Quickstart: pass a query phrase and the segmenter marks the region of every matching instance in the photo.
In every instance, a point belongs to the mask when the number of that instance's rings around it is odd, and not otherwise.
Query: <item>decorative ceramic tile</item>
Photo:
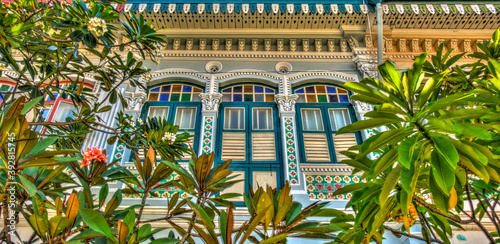
[[[203,135],[202,150],[203,153],[210,153],[212,146],[212,142],[213,122],[213,116],[205,116],[204,119]]]
[[[352,197],[351,193],[342,194],[334,196],[333,192],[349,184],[356,183],[360,182],[360,177],[356,175],[352,176],[353,175],[306,175],[306,189],[310,199],[327,200],[348,200]]]
[[[294,134],[293,121],[293,117],[286,117],[284,118],[285,122],[285,129],[286,143],[285,145],[287,149],[286,152],[287,157],[288,175],[288,179],[290,182],[290,184],[298,184],[297,162],[296,149],[296,144]]]

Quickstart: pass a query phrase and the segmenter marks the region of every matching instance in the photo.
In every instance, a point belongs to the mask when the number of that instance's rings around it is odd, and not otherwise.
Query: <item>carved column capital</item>
[[[353,59],[359,72],[362,74],[363,78],[377,78],[377,60],[373,57],[362,56],[358,56]]]
[[[209,94],[203,93],[202,93],[198,95],[200,96],[203,107],[203,112],[217,112],[218,110],[219,104],[221,103],[222,99],[222,94],[218,93]]]
[[[298,95],[294,94],[288,95],[279,94],[275,95],[276,104],[278,104],[280,113],[295,112],[295,104],[298,98]]]
[[[137,87],[135,92],[125,92],[125,96],[124,97],[127,103],[127,108],[125,108],[126,113],[127,112],[133,112],[138,114],[136,115],[139,115],[141,111],[142,107],[147,100],[147,94],[143,91],[139,89]]]

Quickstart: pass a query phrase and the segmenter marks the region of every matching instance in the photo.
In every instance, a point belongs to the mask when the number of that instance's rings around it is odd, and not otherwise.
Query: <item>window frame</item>
[[[245,132],[245,160],[233,161],[229,168],[234,171],[244,171],[245,184],[244,188],[247,195],[249,191],[249,184],[253,184],[253,172],[261,172],[274,171],[276,174],[276,180],[278,189],[282,189],[284,182],[284,156],[283,158],[281,135],[282,134],[278,108],[276,102],[238,102],[222,101],[219,107],[219,120],[217,128],[215,151],[216,164],[219,165],[226,161],[221,159],[222,155],[222,141],[224,132]],[[252,133],[258,132],[274,132],[275,142],[276,157],[274,161],[253,161],[252,152]],[[226,108],[245,108],[245,129],[239,130],[224,129]],[[253,108],[271,108],[273,119],[272,129],[264,130],[254,129],[253,124]],[[235,86],[254,85],[272,89],[277,93],[277,89],[269,86],[257,83],[239,83],[220,88],[220,92],[221,90]],[[238,206],[244,206],[244,202],[240,201],[234,202]]]
[[[198,153],[198,148],[200,144],[200,135],[199,131],[201,130],[202,105],[201,101],[146,101],[141,111],[140,118],[144,121],[148,120],[148,115],[151,107],[168,107],[167,121],[175,122],[175,117],[178,107],[186,107],[184,108],[196,107],[197,111],[196,114],[195,127],[194,129],[179,129],[179,132],[184,132],[186,130],[194,133],[193,144],[192,146],[195,153]],[[201,89],[203,94],[204,88],[194,84],[183,82],[171,82],[169,83],[161,83],[147,88],[147,98],[149,98],[149,91],[154,88],[159,87],[166,85],[175,85],[179,84],[183,85],[187,85]],[[186,162],[189,160],[183,160],[180,162]]]
[[[354,109],[351,103],[347,102],[329,103],[331,102],[322,102],[310,103],[304,102],[302,103],[296,103],[297,127],[298,142],[300,151],[300,162],[304,164],[325,164],[329,165],[334,164],[342,164],[337,159],[334,143],[333,136],[338,131],[334,131],[331,124],[329,110],[334,109],[347,109],[351,123],[357,122]],[[303,133],[327,134],[326,135],[329,152],[330,162],[315,162],[307,161],[306,157]],[[323,123],[323,131],[307,131],[303,129],[302,109],[320,109]],[[295,95],[295,90],[307,87],[307,86],[322,85],[339,87],[331,84],[308,84],[293,88],[294,93]],[[354,132],[358,146],[362,141],[360,131]],[[348,90],[349,97],[351,94]]]

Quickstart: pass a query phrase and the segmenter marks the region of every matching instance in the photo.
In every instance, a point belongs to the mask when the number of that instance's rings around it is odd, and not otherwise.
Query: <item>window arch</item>
[[[294,93],[298,95],[297,108],[299,138],[301,142],[301,160],[305,163],[338,163],[347,158],[340,153],[357,144],[360,139],[359,133],[349,133],[338,135],[336,133],[339,129],[355,121],[354,111],[349,101],[347,90],[331,85],[318,84],[299,87],[294,89]]]
[[[198,95],[204,91],[200,88],[195,86],[184,84],[169,84],[165,85],[157,86],[156,87],[149,89],[149,94],[148,101],[177,102],[181,101],[182,102],[200,101],[200,97]]]
[[[252,185],[253,187],[269,185],[276,187],[281,187],[283,180],[283,168],[281,158],[281,147],[279,137],[279,127],[278,110],[275,101],[276,89],[264,85],[256,84],[239,84],[221,88],[221,92],[223,96],[222,102],[220,108],[220,122],[218,122],[217,159],[219,164],[231,158],[232,162],[230,168],[245,181],[239,183],[230,189],[226,190],[228,192],[248,193],[249,189],[248,184]],[[244,199],[241,198],[233,200],[241,201]]]
[[[277,90],[267,87],[267,86],[246,84],[248,85],[237,85],[229,87],[222,89],[223,98],[222,99],[223,102],[274,102],[274,97]]]
[[[337,87],[329,85],[311,85],[313,86],[308,86],[301,88],[295,90],[295,94],[299,95],[297,102],[300,103],[306,103],[327,102],[333,103],[344,102],[349,102],[348,94],[347,90]]]
[[[203,92],[202,88],[194,85],[181,83],[171,83],[167,84],[161,84],[148,89],[148,100],[143,108],[141,115],[143,119],[155,117],[160,117],[172,122],[174,124],[179,126],[179,134],[185,130],[190,134],[195,136],[191,138],[189,142],[195,151],[197,151],[199,140],[198,132],[201,119],[201,101],[199,94]],[[188,160],[191,155],[184,155],[183,159]]]

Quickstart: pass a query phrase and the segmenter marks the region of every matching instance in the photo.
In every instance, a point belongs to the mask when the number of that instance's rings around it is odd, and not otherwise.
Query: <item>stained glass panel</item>
[[[223,102],[274,102],[274,98],[275,90],[261,86],[255,85],[238,85],[240,86],[235,86],[228,88],[222,89],[223,97]]]
[[[333,103],[338,103],[340,102],[345,103],[349,102],[348,94],[347,90],[341,88],[337,88],[332,86],[318,85],[309,86],[295,90],[295,94],[299,95],[297,102],[302,103],[306,102],[309,103],[317,103],[315,102],[326,103],[328,102]]]
[[[199,95],[202,91],[202,89],[188,85],[175,84],[173,85],[166,85],[159,87],[157,87],[150,89],[148,101],[200,101]]]

